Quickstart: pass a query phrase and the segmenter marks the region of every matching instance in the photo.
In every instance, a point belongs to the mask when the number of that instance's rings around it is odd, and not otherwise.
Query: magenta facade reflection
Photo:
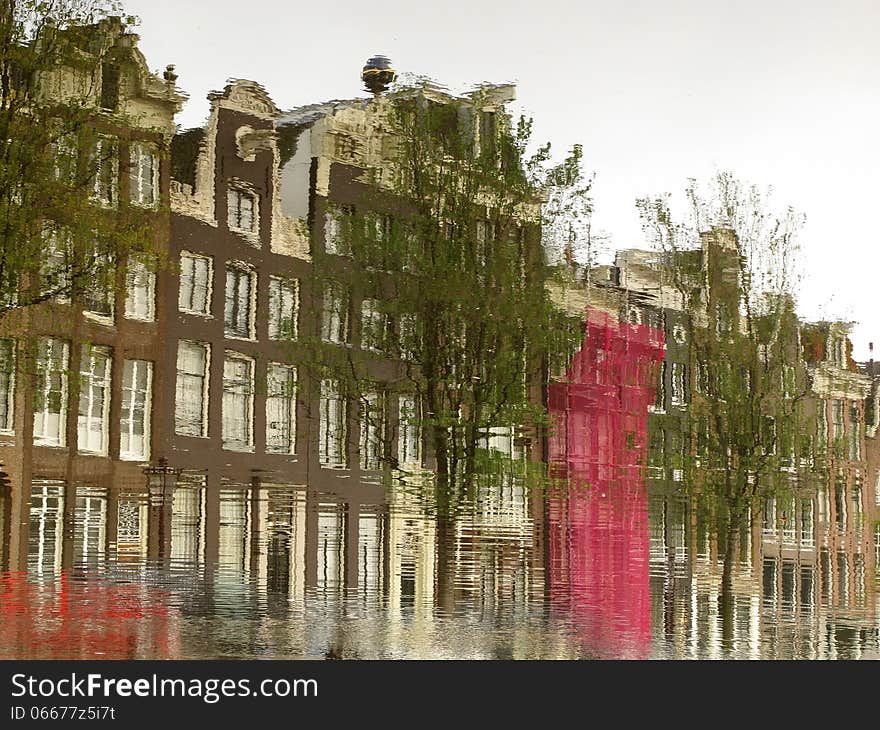
[[[649,654],[651,638],[651,601],[649,585],[649,540],[646,484],[647,420],[649,405],[654,402],[656,369],[664,354],[663,331],[644,325],[622,323],[604,311],[588,310],[585,339],[561,382],[550,385],[549,404],[554,430],[548,445],[552,472],[563,483],[559,495],[549,499],[549,583],[551,599],[555,606],[570,612],[588,655],[641,658]]]

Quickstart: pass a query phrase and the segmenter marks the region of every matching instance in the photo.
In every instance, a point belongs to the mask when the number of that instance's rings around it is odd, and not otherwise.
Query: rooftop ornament
[[[391,66],[390,60],[386,57],[381,55],[377,55],[369,59],[363,68],[361,77],[366,89],[377,96],[386,91],[391,83],[396,79],[397,75]]]

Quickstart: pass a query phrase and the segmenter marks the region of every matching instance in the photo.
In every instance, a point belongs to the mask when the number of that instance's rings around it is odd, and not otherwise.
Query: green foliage
[[[458,100],[423,88],[413,88],[374,102],[370,110],[375,124],[369,146],[391,151],[354,205],[330,210],[339,218],[333,243],[315,247],[314,258],[319,289],[337,281],[352,292],[355,304],[363,299],[374,303],[352,314],[359,324],[359,348],[324,348],[321,363],[337,362],[351,392],[365,393],[384,380],[389,389],[419,394],[428,449],[436,459],[440,480],[473,473],[491,427],[534,428],[545,419],[540,396],[549,359],[556,353],[568,354],[578,334],[550,302],[546,285],[549,274],[542,252],[542,206],[547,188],[581,196],[587,210],[589,185],[581,175],[582,153],[578,146],[561,164],[551,165],[548,144],[529,156],[532,124],[524,117],[514,124],[489,93]],[[380,362],[391,363],[392,375],[379,376]]]
[[[661,255],[664,266],[664,284],[676,292],[682,309],[687,313],[691,401],[683,425],[683,481],[687,488],[720,504],[731,531],[736,532],[748,517],[759,515],[767,498],[781,496],[809,483],[815,463],[811,445],[796,444],[795,434],[815,434],[815,401],[811,393],[810,375],[802,358],[795,296],[798,266],[796,236],[801,219],[790,208],[775,212],[767,195],[738,181],[731,173],[720,173],[711,181],[709,195],[701,195],[692,180],[684,191],[690,215],[681,219],[672,212],[669,195],[637,201],[644,228]]]
[[[53,2],[14,0],[0,11],[0,315],[51,299],[76,299],[84,292],[106,289],[114,292],[119,281],[115,269],[132,253],[150,251],[155,213],[124,204],[119,198],[119,179],[128,169],[121,159],[123,149],[110,135],[115,127],[125,127],[126,121],[120,113],[101,109],[102,76],[126,61],[114,40],[124,31],[120,20],[107,17],[118,9],[114,4],[87,0],[61,0]]]

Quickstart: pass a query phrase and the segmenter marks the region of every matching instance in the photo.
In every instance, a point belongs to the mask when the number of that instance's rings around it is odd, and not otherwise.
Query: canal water
[[[212,497],[199,475],[182,475],[171,499],[155,504],[142,494],[77,487],[72,515],[63,482],[33,482],[25,569],[0,573],[0,658],[198,659],[203,658],[586,658],[880,658],[876,580],[879,543],[857,500],[843,506],[833,489],[762,501],[739,529],[734,550],[724,550],[730,531],[721,528],[712,504],[691,496],[677,480],[612,478],[585,485],[559,478],[551,485],[514,470],[441,492],[430,480],[389,481],[381,504],[365,504],[291,484],[227,485]],[[725,555],[731,561],[729,582],[723,581]]]

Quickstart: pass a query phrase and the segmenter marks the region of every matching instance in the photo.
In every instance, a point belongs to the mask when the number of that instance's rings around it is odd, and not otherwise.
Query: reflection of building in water
[[[656,322],[665,329],[666,351],[648,427],[650,479],[651,568],[655,635],[694,655],[714,654],[738,645],[756,653],[760,637],[775,629],[775,642],[819,645],[819,614],[828,626],[839,620],[863,620],[873,614],[873,569],[865,563],[872,550],[875,502],[866,492],[878,473],[866,451],[864,403],[869,381],[851,360],[847,326],[842,323],[803,324],[794,319],[778,342],[783,361],[778,389],[769,388],[758,444],[779,463],[779,485],[754,499],[738,535],[729,536],[734,545],[734,601],[720,610],[722,563],[728,537],[724,504],[688,481],[699,471],[699,460],[708,453],[699,411],[693,405],[706,400],[706,375],[695,358],[689,329],[707,327],[722,340],[726,332],[735,331],[740,292],[728,232],[702,234],[702,247],[681,253],[683,265],[690,261],[694,272],[704,272],[693,286],[702,287],[695,312],[683,309],[680,294],[664,283],[662,261],[652,251],[620,251],[614,265],[590,271],[594,299],[604,302],[624,301],[618,308],[630,322]],[[737,398],[737,393],[729,388],[718,397]],[[733,322],[725,328],[724,311]],[[727,372],[719,366],[719,379]]]
[[[327,594],[339,594],[345,585],[346,545],[348,514],[344,503],[334,502],[319,502],[317,506],[317,559],[315,587],[321,592]]]
[[[266,591],[302,599],[305,579],[306,498],[304,489],[287,485],[263,485],[266,489],[264,510],[265,516],[264,526],[265,534],[265,557]]]
[[[32,357],[4,330],[0,339],[0,464],[13,489],[0,488],[0,565],[46,574],[65,568],[89,569],[110,561],[191,570],[210,586],[205,600],[263,601],[277,609],[310,593],[330,604],[352,597],[385,601],[394,632],[429,635],[438,614],[451,615],[462,605],[492,613],[523,608],[543,596],[545,548],[549,553],[548,594],[581,627],[594,653],[647,651],[649,587],[655,597],[649,617],[663,640],[693,654],[712,654],[737,641],[756,653],[761,635],[788,632],[811,646],[876,612],[875,572],[880,558],[879,386],[874,366],[859,374],[850,358],[846,328],[836,322],[798,326],[797,385],[809,371],[807,448],[797,450],[781,428],[778,446],[790,455],[785,474],[803,459],[822,477],[817,485],[796,483],[754,506],[737,540],[733,603],[727,616],[718,609],[721,558],[726,546],[718,506],[704,493],[684,502],[685,462],[698,447],[686,430],[699,383],[688,332],[693,317],[721,331],[735,315],[731,249],[719,236],[704,236],[704,249],[686,252],[709,282],[699,312],[687,312],[680,293],[663,281],[656,254],[622,250],[612,266],[590,271],[590,286],[552,292],[570,311],[588,312],[584,346],[547,394],[555,424],[545,455],[570,492],[543,500],[527,493],[519,476],[478,479],[470,497],[443,509],[418,495],[431,489],[417,480],[386,491],[378,482],[378,467],[388,453],[417,474],[427,463],[418,399],[410,392],[376,392],[356,399],[335,379],[305,374],[307,336],[336,352],[357,349],[378,384],[399,381],[401,362],[382,353],[375,335],[406,324],[387,321],[378,302],[352,287],[318,284],[311,258],[319,253],[346,272],[345,218],[370,189],[357,172],[376,155],[366,136],[375,121],[365,100],[322,104],[281,113],[258,83],[237,80],[212,96],[206,127],[173,136],[173,114],[181,100],[170,73],[164,82],[150,74],[130,35],[110,39],[134,53],[120,97],[144,123],[118,132],[120,162],[138,161],[137,169],[119,178],[121,196],[144,204],[143,193],[171,201],[170,211],[157,211],[157,235],[173,266],[161,271],[133,270],[116,302],[49,302],[23,328],[38,339]],[[164,505],[149,501],[142,466],[163,455],[184,470]],[[519,455],[527,444],[508,429],[489,429],[488,450]],[[649,501],[644,490],[645,466],[653,482]],[[493,89],[500,108],[510,89]],[[786,373],[779,392],[793,399]]]
[[[219,502],[218,557],[217,562],[218,574],[236,584],[247,579],[250,567],[251,532],[256,531],[257,525],[252,523],[253,516],[250,509],[250,488],[221,488]]]
[[[371,508],[365,505],[359,516],[358,543],[358,590],[364,596],[380,594],[384,592],[387,578],[385,574],[386,534],[388,530],[388,523],[385,511],[380,508]]]
[[[655,402],[655,372],[664,352],[662,333],[647,325],[623,322],[603,311],[588,308],[585,341],[560,382],[550,385],[549,407],[555,426],[548,448],[552,473],[564,480],[562,494],[549,497],[550,554],[549,579],[551,601],[569,611],[582,632],[587,651],[601,656],[627,654],[635,657],[647,655],[650,639],[650,606],[648,564],[649,544],[645,482],[648,407]]]
[[[453,564],[455,601],[488,607],[496,611],[521,609],[543,592],[543,575],[536,568],[541,567],[542,553],[534,544],[535,527],[531,503],[522,475],[504,473],[481,476],[478,480],[473,506],[456,515],[454,542],[452,546],[438,545],[438,549],[453,548],[455,559]]]
[[[847,648],[833,637],[850,626],[868,626],[875,616],[873,572],[865,569],[864,552],[843,547],[832,549],[834,528],[822,528],[808,515],[817,508],[815,495],[811,507],[803,507],[811,501],[771,500],[761,514],[755,515],[750,533],[739,537],[739,550],[733,573],[733,598],[728,617],[723,615],[720,607],[723,546],[709,511],[696,500],[692,503],[673,498],[658,485],[649,502],[652,538],[651,567],[654,636],[659,650],[675,648],[675,655],[713,657],[735,651],[738,656],[818,658],[847,655]]]
[[[173,116],[182,101],[170,70],[163,81],[150,75],[131,35],[110,39],[133,54],[117,89],[119,106],[138,112],[133,129],[118,129],[120,199],[156,209],[156,245],[169,267],[131,267],[116,302],[51,304],[58,321],[33,320],[40,340],[30,378],[11,338],[0,337],[0,457],[14,485],[2,558],[21,567],[35,553],[43,566],[94,565],[103,558],[175,564],[203,562],[225,580],[246,580],[285,589],[337,592],[356,587],[408,598],[436,591],[421,566],[422,546],[397,564],[379,468],[390,460],[418,475],[431,462],[422,431],[422,404],[405,376],[411,369],[381,341],[391,330],[418,332],[417,322],[404,316],[392,323],[377,292],[365,292],[351,273],[346,222],[354,204],[382,204],[381,182],[366,184],[363,169],[387,171],[388,151],[385,98],[327,103],[281,112],[260,84],[238,79],[210,96],[209,120],[203,127],[175,134]],[[359,399],[339,380],[309,370],[319,338],[322,352],[337,353],[355,349],[378,390]],[[513,89],[503,86],[482,89],[477,112],[477,96],[455,98],[438,89],[424,91],[431,104],[451,105],[482,118],[480,135],[496,135]],[[512,527],[498,514],[475,518],[458,532],[462,546],[483,539],[470,534],[498,528],[497,544],[506,546],[510,529],[534,556],[527,520]],[[170,499],[161,507],[147,499],[143,466],[167,456],[170,468],[184,470]],[[494,428],[485,437],[487,450],[520,456],[528,444],[512,429]],[[36,485],[58,480],[60,513],[50,520],[51,506]],[[308,486],[289,499],[262,481]],[[312,266],[322,256],[337,284],[329,285]],[[483,579],[461,575],[453,579],[470,591]],[[42,411],[14,392],[43,395]],[[36,528],[25,532],[33,491]],[[61,553],[51,543],[56,522]],[[387,210],[375,219],[391,226]],[[103,124],[113,116],[95,112]]]
[[[117,560],[124,561],[132,560],[137,561],[141,560],[147,556],[148,538],[148,506],[146,494],[137,492],[121,492],[116,503],[116,554]]]
[[[11,568],[59,566],[71,567],[74,561],[93,564],[107,554],[105,546],[115,542],[118,492],[131,487],[144,491],[142,464],[155,453],[151,439],[156,423],[150,411],[165,404],[149,396],[151,380],[164,374],[154,360],[161,346],[155,303],[155,275],[150,262],[130,258],[118,261],[121,291],[85,292],[79,297],[58,297],[9,313],[0,329],[0,470],[10,479],[10,501],[6,558]],[[89,36],[89,52],[104,48],[108,55],[89,59],[102,72],[89,87],[90,98],[82,102],[90,125],[100,130],[101,138],[95,149],[101,156],[94,201],[100,216],[115,215],[130,207],[142,210],[144,228],[160,249],[167,231],[167,214],[160,201],[168,199],[170,162],[169,145],[175,130],[173,117],[183,101],[170,72],[163,78],[152,73],[138,47],[138,38],[115,19],[107,19],[84,30]],[[62,233],[47,244],[43,275],[69,274],[70,258],[61,241],[67,238],[63,220],[52,222]],[[68,66],[51,75],[63,87],[79,73]],[[54,538],[47,533],[57,531],[61,556],[57,559]],[[72,528],[74,523],[84,528],[77,534]]]
[[[61,568],[64,513],[64,483],[56,480],[34,480],[32,486],[30,516],[28,534],[28,569],[39,574],[46,570],[57,570]]]
[[[107,490],[77,484],[76,493],[76,508],[74,518],[74,562],[78,565],[97,565],[105,556],[105,551],[107,547]]]
[[[171,557],[172,562],[195,563],[201,560],[204,554],[205,538],[202,527],[205,523],[205,477],[201,474],[184,474],[178,480],[176,488],[173,493],[172,512]]]
[[[862,402],[867,392],[867,380],[833,353],[846,351],[845,331],[834,325],[805,330],[806,347],[820,356],[805,359],[813,374],[807,407],[816,410],[815,434],[803,434],[815,448],[809,455],[817,467],[800,482],[792,475],[790,487],[768,497],[751,512],[750,528],[739,535],[734,578],[734,598],[729,617],[723,617],[718,609],[724,536],[713,523],[711,505],[698,495],[689,502],[672,495],[663,483],[652,484],[653,495],[650,504],[652,532],[652,583],[654,596],[663,596],[663,610],[655,603],[654,616],[655,631],[687,655],[712,656],[733,648],[757,658],[764,650],[771,656],[833,657],[858,655],[855,648],[867,644],[859,633],[876,618],[875,560],[873,540],[876,500],[864,483],[876,478],[874,445],[863,427]],[[821,337],[821,349],[816,346],[817,331]]]
[[[820,323],[804,327],[803,335],[808,365],[812,371],[812,390],[816,400],[819,443],[823,451],[827,477],[820,486],[812,508],[816,523],[817,577],[821,602],[835,609],[835,616],[843,620],[874,614],[874,590],[876,566],[873,556],[873,526],[876,519],[876,502],[871,486],[876,480],[877,468],[870,453],[873,448],[866,429],[865,404],[870,391],[870,377],[858,371],[850,355],[849,326],[844,323]],[[802,505],[801,524],[803,534],[805,513]]]
[[[429,609],[434,600],[437,553],[437,525],[430,512],[430,503],[423,499],[418,487],[409,486],[393,490],[389,496],[387,541],[388,575],[388,593],[390,606],[399,615],[402,609],[413,609],[416,613]]]

